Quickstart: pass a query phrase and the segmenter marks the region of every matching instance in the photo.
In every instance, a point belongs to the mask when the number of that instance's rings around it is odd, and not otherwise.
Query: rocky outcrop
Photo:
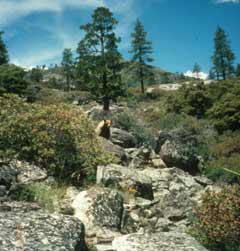
[[[123,191],[131,193],[135,196],[141,197],[146,199],[153,200],[153,195],[152,182],[151,178],[148,177],[140,173],[140,171],[136,169],[130,169],[127,167],[120,166],[120,165],[111,164],[107,166],[99,166],[97,172],[97,184],[102,184],[106,186],[109,186],[117,188]]]
[[[120,230],[123,208],[123,199],[121,195],[117,192],[108,188],[94,187],[86,191],[80,192],[74,200],[72,206],[75,212],[74,216],[81,220],[84,224],[86,228],[86,232],[87,236],[91,237],[96,236],[102,236],[102,238],[109,238],[107,231],[109,232],[112,238],[112,232],[116,232]]]
[[[156,149],[156,153],[160,155],[161,159],[165,162],[168,167],[177,167],[183,169],[191,174],[196,175],[199,171],[199,167],[200,161],[199,157],[193,151],[195,140],[193,137],[187,136],[184,139],[178,130],[169,132],[160,131],[157,140]]]
[[[136,146],[137,142],[136,138],[131,134],[126,131],[125,131],[121,129],[115,128],[111,128],[111,138],[110,140],[116,145],[118,145],[124,148],[131,148]]]
[[[103,110],[103,106],[99,105],[97,105],[86,111],[87,116],[92,119],[100,121],[104,119],[109,119],[113,117],[116,114],[124,111],[125,109],[126,108],[115,105],[112,105],[110,110],[109,111],[105,111]]]
[[[112,155],[116,157],[119,163],[127,163],[128,159],[127,154],[126,156],[125,150],[121,147],[112,143],[112,142],[101,137],[99,137],[100,144],[103,151]]]
[[[164,251],[184,251],[188,250],[195,251],[208,251],[204,247],[199,244],[195,239],[191,237],[186,234],[173,231],[172,232],[154,233],[156,234],[151,233],[147,233],[143,234],[140,233],[127,235],[117,238],[113,242],[113,250],[118,251],[155,251],[159,250]]]
[[[14,160],[10,161],[6,161],[0,160],[0,197],[6,196],[12,193],[20,187],[26,185],[36,182],[44,180],[47,178],[47,174],[46,170],[41,169],[38,167],[34,165],[32,165],[26,162]]]
[[[48,214],[41,211],[37,205],[18,202],[6,202],[0,205],[0,251],[21,251],[25,250],[34,251],[53,251],[51,250],[60,251],[86,251],[86,248],[84,240],[84,226],[79,220],[73,217],[54,214]]]

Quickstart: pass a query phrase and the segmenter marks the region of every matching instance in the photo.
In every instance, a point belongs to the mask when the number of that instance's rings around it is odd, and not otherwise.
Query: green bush
[[[221,133],[227,130],[233,130],[231,131],[239,130],[240,128],[240,94],[238,95],[235,93],[228,93],[222,97],[219,101],[216,101],[212,108],[208,111],[209,118],[213,121],[213,123],[217,130]]]
[[[240,251],[240,186],[227,186],[221,192],[207,191],[203,196],[201,205],[195,208],[194,213],[193,221],[193,225],[190,232],[206,246],[211,250],[222,251]]]
[[[197,118],[201,118],[205,116],[206,111],[211,107],[211,99],[208,94],[207,92],[207,88],[203,83],[199,82],[200,83],[194,84],[183,85],[177,92],[175,96],[170,96],[168,102],[169,103],[168,107],[168,111],[176,113],[185,113],[192,116],[196,116]]]
[[[105,160],[105,156],[100,149],[97,140],[92,123],[79,108],[63,104],[44,106],[36,104],[28,104],[16,96],[10,95],[0,97],[0,119],[1,123],[0,130],[0,156],[15,158],[33,163],[41,167],[45,168],[54,175],[61,178],[70,178],[80,179],[95,173],[96,166]]]
[[[213,180],[222,182],[233,183],[240,182],[240,177],[233,172],[239,173],[240,171],[240,132],[235,132],[233,133],[227,133],[218,137],[218,141],[214,144],[212,143],[209,148],[210,149],[209,153],[211,157],[207,163],[206,175]],[[225,170],[225,169],[229,169],[232,173]]]
[[[27,88],[29,83],[27,82],[25,78],[26,73],[23,68],[17,67],[19,66],[4,64],[6,65],[0,65],[0,94],[8,93],[12,93],[19,94],[21,95],[25,93],[26,88]]]
[[[121,112],[123,113],[119,113],[114,119],[114,125],[122,129],[130,132],[136,137],[138,145],[144,145],[142,144],[153,146],[151,147],[155,147],[155,136],[152,130],[144,125],[143,122],[138,119],[130,112]]]

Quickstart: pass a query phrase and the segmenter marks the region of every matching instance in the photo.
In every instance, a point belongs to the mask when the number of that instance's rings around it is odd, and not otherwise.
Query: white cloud
[[[206,80],[208,76],[209,75],[203,72],[197,73],[199,74],[195,73],[194,73],[190,70],[189,70],[185,73],[184,74],[184,75],[189,77],[198,78],[205,80]]]
[[[39,1],[33,0],[0,0],[0,27],[5,27],[11,25],[13,26],[18,20],[34,13],[49,12],[53,12],[56,22],[50,25],[47,23],[26,23],[25,27],[29,26],[29,29],[34,29],[36,30],[40,28],[47,31],[46,32],[50,35],[53,40],[57,42],[53,50],[43,48],[43,47],[37,49],[38,45],[34,44],[30,46],[28,53],[21,57],[21,51],[16,53],[16,51],[11,61],[28,68],[38,64],[43,64],[52,60],[54,63],[61,58],[61,55],[64,48],[72,48],[74,52],[81,37],[81,32],[76,32],[76,29],[67,29],[63,27],[62,23],[68,20],[63,20],[63,11],[69,8],[80,9],[84,11],[85,8],[93,9],[100,6],[106,6],[112,11],[119,21],[116,31],[117,35],[121,37],[122,41],[120,45],[120,49],[126,49],[129,45],[130,35],[133,24],[137,17],[137,0],[57,0],[43,0]]]
[[[216,0],[217,5],[218,4],[231,3],[236,3],[234,4],[240,3],[240,0]]]
[[[35,12],[41,12],[45,11],[56,12],[60,12],[64,10],[65,8],[72,7],[79,8],[94,7],[104,5],[104,1],[102,0],[46,0],[42,0],[38,1],[34,0],[0,0],[0,25],[7,25],[20,18],[28,15]]]

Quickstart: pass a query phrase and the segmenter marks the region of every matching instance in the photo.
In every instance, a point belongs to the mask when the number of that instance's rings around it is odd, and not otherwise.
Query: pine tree
[[[88,81],[87,86],[88,88],[95,97],[103,102],[103,108],[106,112],[110,107],[110,100],[113,100],[124,93],[124,86],[121,81],[120,73],[121,67],[121,56],[118,50],[117,44],[120,42],[120,38],[116,37],[114,30],[118,22],[108,8],[103,7],[99,7],[93,13],[91,22],[80,27],[85,33],[84,37],[80,42],[77,51],[79,55],[78,62],[78,75],[84,74],[81,77],[86,81]]]
[[[8,52],[5,44],[2,38],[2,35],[5,33],[1,31],[0,34],[0,65],[5,64],[7,64],[9,60]]]
[[[210,80],[214,80],[215,78],[215,74],[213,70],[211,69],[209,72],[208,79]]]
[[[134,30],[132,34],[131,33],[132,38],[130,54],[131,52],[133,55],[132,60],[138,64],[136,64],[140,83],[141,81],[141,90],[143,94],[144,92],[144,82],[145,72],[146,72],[148,68],[146,64],[148,62],[152,62],[153,60],[154,59],[149,56],[151,55],[153,51],[151,42],[147,40],[147,32],[144,31],[144,27],[140,21],[138,18],[136,21]]]
[[[217,79],[221,78],[225,80],[227,78],[231,76],[234,71],[233,63],[235,58],[235,57],[230,47],[230,43],[224,30],[220,27],[218,27],[215,34],[214,42],[215,46],[215,50],[213,56],[212,55],[212,60],[214,67],[213,67],[215,75],[216,75]]]
[[[197,78],[199,78],[199,74],[201,71],[201,66],[200,68],[199,64],[195,63],[193,67],[193,68],[192,72],[195,73]]]
[[[63,54],[62,63],[63,71],[66,78],[66,84],[69,91],[70,91],[71,88],[70,83],[71,79],[73,76],[73,72],[74,62],[72,53],[71,49],[64,49]]]
[[[240,64],[238,64],[236,68],[236,76],[239,77],[240,77]]]

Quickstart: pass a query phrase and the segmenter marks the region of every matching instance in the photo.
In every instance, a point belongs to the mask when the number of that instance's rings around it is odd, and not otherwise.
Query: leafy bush
[[[154,134],[151,129],[149,129],[144,125],[142,121],[138,120],[131,112],[121,112],[123,113],[119,113],[114,119],[114,124],[118,127],[122,129],[130,132],[136,137],[138,145],[142,145],[144,144],[149,145],[153,147],[155,146],[155,143]]]
[[[13,65],[9,65],[5,64],[0,66],[0,94],[7,93],[24,94],[25,91],[29,83],[27,82],[25,78],[26,72],[21,68],[17,66]]]
[[[233,172],[239,173],[240,171],[240,132],[235,132],[233,133],[228,133],[219,136],[218,140],[215,144],[211,144],[209,150],[210,148],[210,155],[211,157],[207,163],[206,175],[213,180],[222,182],[235,183],[240,181],[240,177]],[[227,171],[228,168],[232,173]]]
[[[79,108],[68,105],[61,104],[55,105],[45,106],[34,104],[28,104],[16,96],[8,95],[0,98],[0,118],[1,122],[0,131],[0,155],[11,158],[15,158],[28,161],[46,169],[55,176],[62,178],[82,178],[88,175],[94,174],[96,166],[104,160],[105,156],[101,151],[98,144],[92,123],[89,120]]]
[[[240,129],[240,102],[239,95],[231,93],[227,93],[227,94],[223,96],[220,100],[215,103],[208,113],[209,114],[209,118],[212,119],[214,125],[219,132],[222,133],[223,131],[230,130],[234,131]]]
[[[198,239],[205,245],[212,250],[221,251],[240,251],[240,186],[229,186],[220,191],[221,192],[207,191],[203,196],[201,205],[195,208],[194,213],[194,220],[193,225],[191,230],[193,235]]]
[[[195,85],[193,84],[183,85],[177,92],[176,96],[172,96],[169,98],[169,102],[168,111],[178,113],[185,113],[192,116],[196,116],[197,118],[201,118],[205,116],[206,111],[211,107],[211,99],[208,94],[207,92],[207,88],[204,84],[200,82]]]

